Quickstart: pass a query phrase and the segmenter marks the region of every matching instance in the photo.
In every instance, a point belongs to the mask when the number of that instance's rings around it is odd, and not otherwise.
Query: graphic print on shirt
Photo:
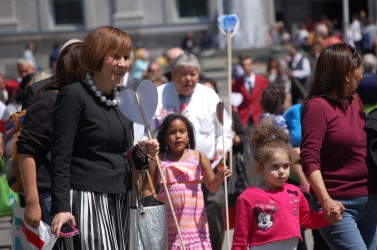
[[[290,198],[289,197],[289,202],[292,206],[292,213],[296,216],[298,216],[298,209],[297,204],[298,206],[298,191],[294,191],[289,189],[287,191],[288,195]]]
[[[274,213],[275,215],[277,209],[274,201],[272,199],[265,204],[264,205],[261,201],[257,201],[254,208],[253,207],[253,212],[256,218],[256,222],[259,228],[263,230],[266,230],[272,227],[274,222]]]

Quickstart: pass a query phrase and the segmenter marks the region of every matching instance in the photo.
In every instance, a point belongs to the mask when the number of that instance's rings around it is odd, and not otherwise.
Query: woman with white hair
[[[362,61],[363,73],[363,77],[357,90],[357,92],[361,99],[364,106],[365,113],[367,114],[373,109],[377,107],[377,76],[375,73],[377,65],[377,58],[372,54],[364,54]]]

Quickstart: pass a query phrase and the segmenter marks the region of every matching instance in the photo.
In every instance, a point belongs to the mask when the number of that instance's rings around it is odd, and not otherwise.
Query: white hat
[[[67,47],[72,44],[77,43],[82,43],[83,41],[79,39],[73,38],[75,39],[71,39],[64,43],[61,48],[59,54],[60,56],[61,51],[62,51]]]

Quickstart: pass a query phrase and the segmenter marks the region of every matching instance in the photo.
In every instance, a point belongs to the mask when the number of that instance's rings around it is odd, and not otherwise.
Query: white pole
[[[223,1],[224,0],[217,0],[217,9],[218,17],[219,17],[224,14]],[[225,41],[224,37],[219,29],[218,34],[219,48],[222,49],[226,48],[225,47]]]
[[[348,39],[347,35],[348,33],[350,20],[349,11],[349,0],[344,0],[342,1],[343,19],[343,41],[348,42],[349,42]]]

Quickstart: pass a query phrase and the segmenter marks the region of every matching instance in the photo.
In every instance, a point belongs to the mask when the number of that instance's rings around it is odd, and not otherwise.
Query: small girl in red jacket
[[[263,181],[258,185],[250,187],[243,192],[237,200],[236,209],[236,223],[234,231],[232,250],[243,249],[262,250],[269,249],[283,249],[287,250],[296,249],[299,240],[302,240],[300,230],[300,225],[306,228],[315,229],[327,226],[341,220],[343,212],[339,206],[332,207],[330,212],[325,217],[323,212],[314,212],[310,210],[307,200],[297,186],[286,183],[289,177],[291,162],[289,139],[283,129],[274,125],[268,125],[267,124],[259,127],[252,135],[252,143],[254,147],[254,157],[257,169],[263,177]]]

